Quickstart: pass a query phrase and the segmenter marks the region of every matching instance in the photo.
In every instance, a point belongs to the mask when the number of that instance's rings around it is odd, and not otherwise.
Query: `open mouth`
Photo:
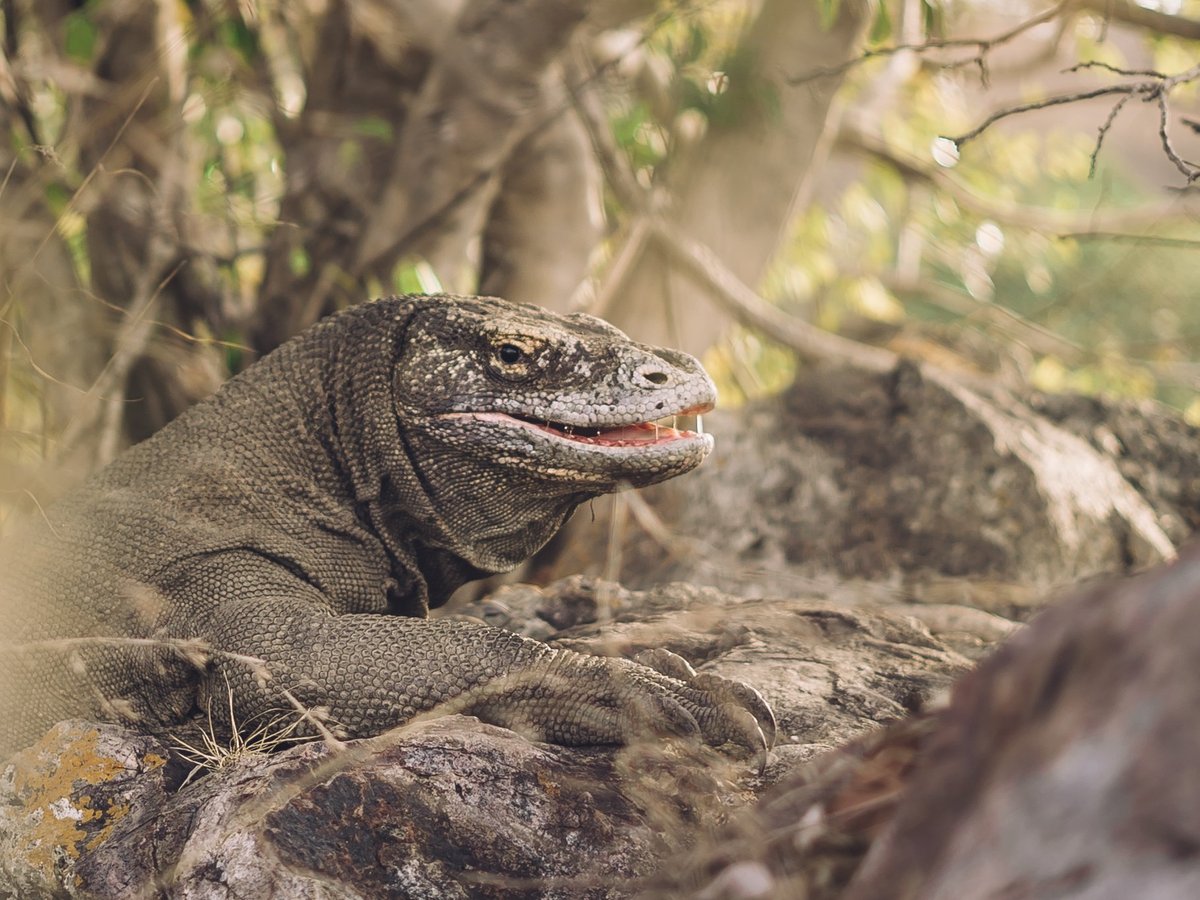
[[[711,410],[711,405],[698,407],[650,421],[612,426],[589,427],[553,422],[521,415],[494,412],[450,414],[455,417],[464,416],[480,420],[503,421],[549,434],[557,438],[587,445],[617,447],[657,445],[696,438],[703,435],[702,413]],[[678,427],[680,417],[695,417],[695,431]]]

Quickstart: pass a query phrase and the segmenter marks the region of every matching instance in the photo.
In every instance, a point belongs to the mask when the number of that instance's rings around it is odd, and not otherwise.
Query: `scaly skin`
[[[572,654],[492,627],[424,617],[465,581],[512,568],[545,544],[579,503],[626,485],[650,485],[695,468],[712,448],[710,437],[638,424],[714,404],[713,384],[691,356],[636,344],[589,315],[560,316],[490,298],[402,297],[362,305],[326,320],[273,353],[102,471],[0,550],[0,755],[26,744],[63,717],[87,717],[169,732],[210,707],[246,723],[298,703],[320,712],[344,736],[370,736],[441,704],[566,744],[622,742],[645,727],[763,752],[775,726],[763,699],[746,686],[696,674],[678,657],[658,652],[641,664]]]

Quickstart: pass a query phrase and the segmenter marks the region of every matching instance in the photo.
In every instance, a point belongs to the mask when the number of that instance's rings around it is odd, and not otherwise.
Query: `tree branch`
[[[917,158],[889,147],[880,135],[856,129],[843,128],[838,137],[839,145],[871,157],[891,167],[907,181],[927,185],[950,196],[959,206],[973,215],[1013,227],[1040,232],[1051,231],[1064,238],[1126,231],[1134,228],[1158,225],[1167,219],[1186,219],[1200,213],[1200,203],[1193,203],[1190,194],[1183,194],[1165,203],[1112,212],[1072,211],[1007,203],[983,197],[973,192],[945,170],[925,165]]]
[[[1078,8],[1099,14],[1107,21],[1111,21],[1189,40],[1200,40],[1200,20],[1166,13],[1128,0],[1079,0]]]
[[[651,220],[650,235],[669,255],[675,264],[699,283],[742,324],[758,330],[807,359],[839,361],[872,372],[889,372],[898,362],[898,356],[889,350],[860,343],[825,331],[780,310],[758,295],[727,268],[711,249],[685,236],[667,222],[657,218]]]
[[[984,84],[988,83],[987,55],[995,48],[1010,42],[1026,32],[1040,25],[1053,20],[1069,10],[1076,0],[1061,0],[1061,2],[1002,33],[988,38],[953,38],[904,43],[871,49],[850,60],[836,66],[813,69],[788,79],[789,84],[801,84],[817,79],[840,75],[853,68],[873,58],[887,57],[903,52],[925,53],[942,50],[974,49],[974,55],[945,63],[944,68],[959,68],[973,64],[979,68]]]
[[[633,212],[649,209],[649,192],[638,183],[622,150],[617,146],[596,90],[601,83],[598,73],[585,52],[577,47],[568,64],[566,82],[572,104],[587,133],[606,180],[615,197],[624,209]]]
[[[1186,179],[1188,185],[1200,178],[1200,165],[1184,160],[1175,149],[1169,133],[1169,95],[1177,87],[1200,79],[1200,64],[1171,76],[1156,71],[1123,69],[1102,62],[1088,61],[1069,68],[1068,72],[1099,68],[1122,77],[1141,79],[1052,97],[1003,109],[993,113],[977,126],[960,136],[946,138],[959,147],[976,138],[997,122],[1021,113],[1108,96],[1121,97],[1099,128],[1096,145],[1091,157],[1093,169],[1102,142],[1117,115],[1130,98],[1136,97],[1146,102],[1156,103],[1160,111],[1159,139],[1164,153]]]

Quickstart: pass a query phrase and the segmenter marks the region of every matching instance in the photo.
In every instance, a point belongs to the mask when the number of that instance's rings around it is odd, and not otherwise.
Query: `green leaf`
[[[308,252],[301,246],[297,246],[292,248],[289,254],[289,267],[293,275],[299,277],[303,277],[307,275],[311,269],[311,262]]]
[[[422,265],[427,269],[429,265],[419,258],[409,258],[397,265],[393,270],[392,275],[393,289],[400,294],[428,293],[422,269]]]
[[[64,28],[64,48],[68,57],[77,62],[86,64],[91,62],[94,52],[97,35],[95,25],[86,16],[83,12],[75,12],[66,17]]]
[[[218,30],[219,37],[224,44],[238,53],[246,62],[251,63],[259,56],[260,52],[258,35],[247,27],[243,22],[233,19],[229,19],[222,22]]]

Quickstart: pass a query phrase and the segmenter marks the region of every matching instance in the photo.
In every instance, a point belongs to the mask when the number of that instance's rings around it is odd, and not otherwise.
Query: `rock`
[[[1087,418],[1069,403],[1038,395],[1032,403],[999,388],[974,387],[906,362],[885,376],[838,368],[816,369],[783,394],[730,413],[705,417],[707,429],[717,436],[715,455],[693,475],[614,502],[628,505],[619,548],[613,551],[609,518],[577,526],[585,534],[562,561],[565,571],[612,572],[613,559],[621,560],[620,578],[635,588],[678,579],[748,596],[778,596],[855,579],[903,585],[916,598],[944,602],[947,591],[972,595],[970,602],[994,613],[1023,616],[1052,589],[1092,576],[1125,572],[1169,559],[1190,525],[1200,521],[1200,480],[1193,468],[1200,451],[1200,430],[1138,406],[1121,407],[1117,431],[1106,434],[1099,411]]]
[[[47,896],[74,896],[94,890],[110,897],[128,896],[139,882],[123,879],[124,867],[105,872],[103,883],[90,881],[79,873],[90,866],[96,852],[108,845],[115,835],[132,830],[146,838],[166,823],[155,822],[154,815],[169,804],[169,796],[182,780],[178,766],[170,764],[170,751],[157,740],[115,726],[68,722],[57,725],[35,745],[17,754],[0,772],[0,898],[27,898]],[[144,839],[125,843],[125,849],[138,861],[129,867],[133,871],[154,861],[145,854],[153,848]]]
[[[835,900],[841,896],[876,837],[890,823],[921,747],[934,726],[935,718],[921,714],[871,732],[794,770],[785,778],[765,791],[755,805],[737,811],[726,824],[662,866],[639,900],[655,900],[687,896],[724,900],[737,900],[749,896]]]
[[[1075,898],[1200,897],[1200,696],[1200,546],[1179,561],[1122,583],[1095,585],[1041,615],[955,687],[951,702],[926,740],[893,819],[874,846],[846,897],[850,900],[886,897],[932,900],[967,897]]]
[[[647,870],[652,854],[665,845],[643,811],[618,792],[620,756],[531,743],[512,733],[463,716],[422,722],[382,740],[358,742],[347,750],[333,750],[321,741],[272,754],[249,755],[169,796],[143,788],[140,776],[152,770],[167,748],[113,726],[64,724],[38,746],[38,759],[72,758],[99,742],[140,754],[110,783],[92,773],[48,806],[30,807],[64,784],[55,778],[32,792],[21,757],[9,769],[23,786],[4,797],[6,804],[24,800],[25,832],[42,838],[46,810],[87,820],[96,804],[94,792],[121,793],[122,806],[108,805],[85,836],[68,833],[70,851],[54,871],[68,896],[124,897],[154,883],[180,898],[268,897],[507,896],[513,886],[560,882],[547,896],[611,896],[611,888]],[[40,866],[50,844],[14,846],[10,821],[3,830],[5,858]],[[25,878],[17,896],[37,896],[47,885]],[[674,806],[674,800],[642,787],[644,802]],[[703,782],[714,798],[724,796],[715,778]]]
[[[1084,439],[1098,451],[1114,459],[1123,477],[1151,503],[1167,535],[1178,544],[1200,527],[1200,473],[1195,464],[1200,431],[1152,401],[1034,393],[1029,399],[1031,409],[1060,427]]]
[[[482,603],[496,615],[495,603],[508,610],[502,626],[525,632],[539,630],[530,620],[568,619],[567,610],[591,607],[604,621],[579,624],[553,635],[551,644],[591,654],[632,657],[642,650],[660,646],[681,655],[699,668],[756,686],[774,706],[780,731],[768,780],[778,777],[794,764],[841,745],[875,724],[901,719],[948,686],[953,678],[969,669],[969,660],[933,636],[907,605],[853,608],[817,595],[804,598],[767,600],[739,598],[684,583],[666,584],[645,592],[632,592],[610,584],[574,576],[541,590],[527,585],[509,586]]]
[[[1180,561],[1124,581],[1095,584],[1040,615],[957,684],[945,704],[862,736],[789,772],[715,832],[663,865],[642,899],[690,896],[734,900],[765,884],[755,896],[815,900],[953,900],[980,897],[1060,898],[1200,897],[1200,728],[1195,715],[1200,696],[1195,670],[1200,653],[1200,544]]]
[[[885,722],[902,719],[968,667],[968,662],[902,610],[843,609],[824,599],[750,600],[680,584],[640,594],[580,578],[546,588],[512,587],[471,611],[522,630],[550,630],[554,643],[592,652],[631,655],[648,646],[667,646],[704,671],[748,681],[772,702],[780,722],[780,742],[764,775],[692,743],[656,741],[619,748],[568,748],[530,742],[510,731],[459,716],[423,720],[378,738],[334,749],[318,741],[270,754],[245,754],[211,774],[182,786],[187,771],[166,743],[111,726],[67,723],[9,762],[0,779],[0,896],[127,897],[143,889],[181,898],[278,897],[621,897],[636,894],[664,864],[804,762]],[[727,882],[740,891],[763,885],[761,868],[728,872]]]

